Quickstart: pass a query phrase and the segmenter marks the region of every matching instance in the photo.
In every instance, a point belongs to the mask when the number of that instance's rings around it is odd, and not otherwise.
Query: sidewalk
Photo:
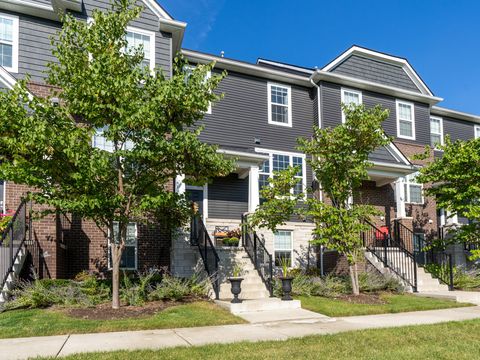
[[[39,356],[64,356],[76,353],[104,351],[146,349],[155,349],[180,346],[196,346],[214,343],[228,343],[242,341],[282,340],[310,335],[323,335],[355,330],[413,325],[431,324],[450,321],[459,321],[480,318],[480,306],[393,314],[344,317],[334,319],[326,317],[320,318],[292,320],[277,322],[190,328],[85,334],[77,334],[58,336],[6,339],[0,340],[0,359],[4,360],[15,359],[23,359]]]

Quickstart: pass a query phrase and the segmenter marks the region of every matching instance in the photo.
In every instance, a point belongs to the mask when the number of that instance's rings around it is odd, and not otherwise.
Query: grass
[[[45,309],[33,309],[8,311],[0,314],[0,338],[43,336],[79,333],[89,333],[134,330],[159,329],[168,328],[206,326],[211,325],[220,325],[244,323],[242,319],[234,316],[227,311],[210,302],[201,301],[189,304],[175,306],[148,317],[111,320],[92,320],[74,318],[66,315],[59,310]]]
[[[472,321],[454,322],[431,325],[416,326],[348,332],[334,335],[312,336],[284,341],[273,341],[253,343],[244,342],[231,344],[201,346],[203,347],[181,347],[161,350],[125,351],[102,353],[93,353],[68,356],[68,360],[119,360],[139,359],[160,360],[176,359],[180,360],[203,359],[241,360],[246,359],[300,359],[304,360],[313,359],[331,360],[346,359],[389,360],[408,360],[412,359],[433,360],[447,360],[472,359],[477,358],[480,350],[480,320],[470,320]]]
[[[464,303],[460,303],[450,300],[420,297],[414,295],[404,294],[400,295],[396,294],[389,294],[385,293],[380,296],[387,304],[359,304],[353,303],[343,300],[313,296],[309,297],[305,296],[297,297],[301,300],[303,308],[329,316],[335,317],[344,316],[366,315],[428,310],[441,309],[458,307],[471,306],[471,304]]]

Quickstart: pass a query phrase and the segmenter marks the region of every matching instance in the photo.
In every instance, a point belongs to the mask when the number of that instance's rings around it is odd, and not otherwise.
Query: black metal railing
[[[453,262],[452,255],[445,252],[446,251],[440,250],[431,249],[425,252],[425,260],[424,269],[441,282],[447,285],[450,291],[454,290],[454,279]]]
[[[254,265],[254,266],[268,290],[272,298],[273,296],[274,285],[273,278],[273,267],[274,265],[272,256],[266,248],[264,242],[247,224],[247,219],[245,215],[242,215],[242,244]]]
[[[27,234],[27,203],[26,201],[22,201],[1,235],[0,246],[0,288],[2,290],[9,276],[14,270],[15,263],[20,252],[24,246]]]
[[[219,298],[220,291],[219,270],[219,265],[220,259],[203,221],[199,215],[196,215],[191,217],[190,238],[191,244],[198,247],[205,269],[210,279],[217,301]]]
[[[405,281],[416,293],[417,289],[417,264],[414,255],[405,247],[404,242],[397,238],[390,236],[388,228],[384,227],[380,229],[366,220],[366,225],[368,225],[368,229],[361,234],[362,240],[365,247],[369,252],[380,260],[386,268],[388,268]]]

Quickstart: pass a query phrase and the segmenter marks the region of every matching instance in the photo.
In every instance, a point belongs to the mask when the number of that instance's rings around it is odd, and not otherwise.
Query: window
[[[400,101],[397,100],[396,104],[397,120],[397,136],[400,138],[415,140],[415,135],[414,112],[414,105],[411,103]]]
[[[421,184],[416,182],[416,177],[419,173],[415,173],[409,175],[405,177],[405,198],[407,203],[423,204],[423,197],[422,193],[423,185]]]
[[[18,65],[19,21],[18,17],[4,14],[0,14],[0,65],[4,67],[5,69],[14,73],[18,73]]]
[[[268,179],[273,176],[273,172],[286,169],[290,166],[294,167],[297,166],[301,169],[299,170],[295,177],[299,179],[299,181],[291,191],[293,194],[297,195],[305,192],[306,183],[305,174],[305,157],[300,154],[292,154],[276,152],[270,152],[270,159],[265,161],[259,171],[259,189],[261,189],[268,184]],[[268,150],[257,149],[258,152],[263,152],[268,153]],[[262,199],[260,199],[261,203]]]
[[[93,136],[92,142],[92,146],[105,151],[112,152],[114,151],[114,145],[112,141],[108,140],[104,137],[104,133],[107,129],[108,128],[106,125],[105,127],[96,129],[96,131],[94,135]],[[134,147],[134,143],[130,140],[127,140],[124,145],[123,148],[125,150],[130,150]]]
[[[431,117],[430,120],[430,130],[431,146],[435,147],[438,145],[443,145],[443,119],[438,117]]]
[[[291,267],[292,263],[292,258],[293,244],[292,231],[286,230],[280,230],[274,233],[274,248],[275,266],[281,266],[281,259],[287,259]]]
[[[152,71],[155,66],[155,33],[131,27],[127,27],[127,33],[126,35],[128,44],[127,49],[129,50],[143,46],[144,58],[142,62],[142,67],[149,67]]]
[[[191,65],[187,65],[182,69],[184,69],[185,77],[185,83],[187,83],[192,73],[193,69],[195,69],[195,66]],[[212,114],[212,106],[210,101],[206,114]],[[208,80],[211,76],[211,71],[208,71],[205,77],[205,80]]]
[[[121,269],[130,269],[134,270],[137,269],[137,223],[129,223],[127,226],[127,230],[125,247],[121,257],[120,266]],[[114,240],[116,243],[119,242],[119,226],[118,222],[114,222],[114,229],[113,227],[114,235]],[[111,268],[112,264],[110,246],[109,249],[109,267]]]
[[[345,105],[352,105],[350,104],[358,105],[362,104],[362,93],[358,91],[342,88],[341,91],[341,102]],[[342,123],[345,123],[345,115],[342,110]]]
[[[268,123],[278,125],[291,127],[292,125],[291,93],[291,88],[288,86],[269,83],[268,86]]]
[[[475,125],[474,132],[475,132],[474,136],[475,134],[475,139],[480,138],[480,125]]]

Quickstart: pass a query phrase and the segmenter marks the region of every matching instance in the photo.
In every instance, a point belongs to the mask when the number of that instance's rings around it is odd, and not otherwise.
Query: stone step
[[[246,312],[266,311],[288,309],[297,309],[301,308],[301,304],[299,300],[283,301],[278,298],[264,298],[266,299],[245,300],[241,303],[237,304],[233,304],[228,301],[220,300],[215,301],[218,305],[229,310],[234,314],[238,314]]]

